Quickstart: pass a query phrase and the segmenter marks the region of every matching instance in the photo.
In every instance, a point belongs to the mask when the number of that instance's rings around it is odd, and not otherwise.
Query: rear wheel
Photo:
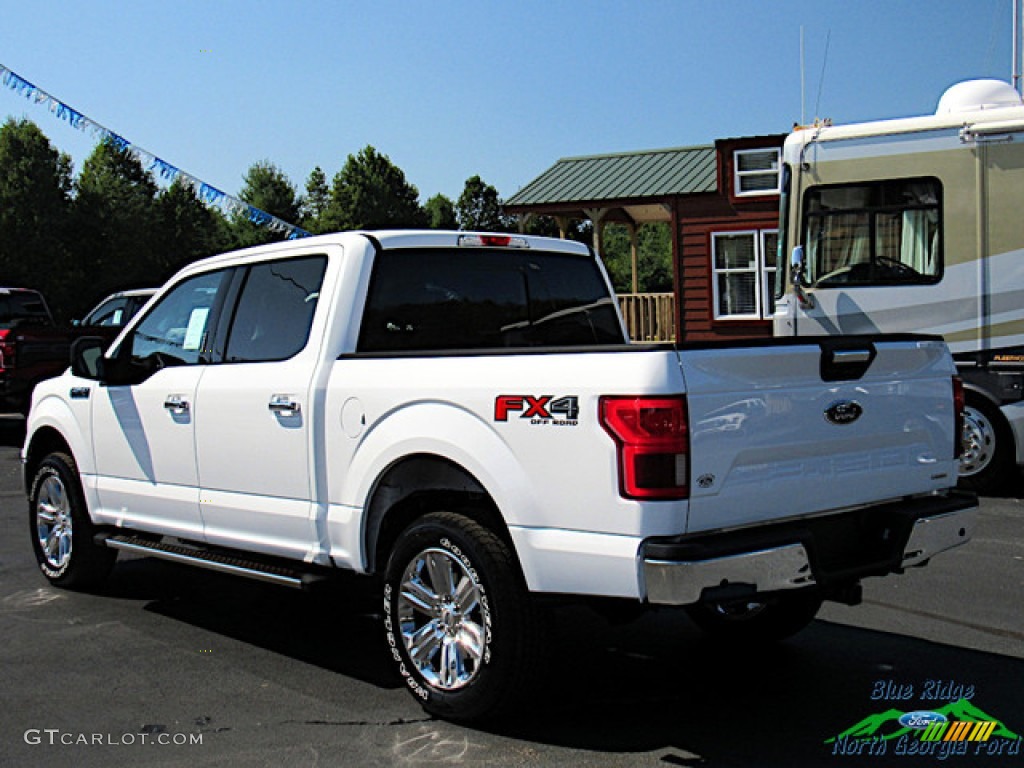
[[[814,618],[822,603],[822,598],[814,594],[793,593],[768,597],[701,603],[687,607],[688,616],[703,630],[718,639],[740,642],[781,640],[796,633],[808,625]]]
[[[78,589],[93,587],[102,582],[110,572],[117,555],[116,551],[94,544],[95,529],[88,515],[75,462],[68,454],[53,452],[42,461],[33,479],[29,496],[30,525],[33,547],[40,568],[48,580],[56,586]]]
[[[979,397],[969,397],[964,411],[963,446],[959,468],[959,486],[984,494],[997,491],[1005,480],[1012,462],[1012,441],[1009,430],[997,408],[989,402]]]
[[[419,519],[401,534],[388,561],[384,590],[386,637],[394,663],[405,684],[428,712],[447,718],[464,720],[486,718],[510,707],[527,691],[537,667],[539,627],[529,594],[522,583],[516,562],[508,546],[496,534],[466,516],[440,511]]]

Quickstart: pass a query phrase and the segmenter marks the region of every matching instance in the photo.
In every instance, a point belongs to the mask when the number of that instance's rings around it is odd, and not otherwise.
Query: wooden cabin
[[[599,251],[602,228],[612,222],[625,224],[631,232],[635,265],[637,226],[662,221],[670,227],[675,292],[661,297],[636,293],[635,266],[633,292],[619,297],[634,339],[676,339],[683,342],[731,338],[770,336],[775,282],[782,145],[786,134],[720,139],[709,145],[561,159],[505,202],[505,212],[521,216],[542,215],[553,217],[564,235],[573,220],[588,219],[594,224],[594,248]]]

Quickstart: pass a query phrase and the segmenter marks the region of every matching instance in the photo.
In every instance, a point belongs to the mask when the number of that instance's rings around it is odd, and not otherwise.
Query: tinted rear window
[[[558,253],[485,249],[383,251],[376,260],[359,340],[359,352],[469,350],[532,347],[581,346],[622,343],[624,339],[615,306],[596,263],[591,258]]]
[[[49,314],[40,294],[32,291],[19,291],[4,294],[0,294],[0,325],[9,326],[20,322],[49,323]]]

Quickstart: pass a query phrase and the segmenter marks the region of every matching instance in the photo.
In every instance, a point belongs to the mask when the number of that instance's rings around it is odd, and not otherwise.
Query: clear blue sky
[[[0,8],[0,63],[73,108],[161,158],[228,193],[237,194],[249,165],[267,159],[283,170],[301,191],[310,171],[319,164],[330,180],[348,157],[370,143],[401,167],[424,201],[439,191],[456,200],[467,177],[478,174],[507,198],[563,156],[702,144],[721,138],[788,131],[801,116],[800,29],[804,27],[807,118],[831,117],[836,123],[930,113],[945,87],[968,77],[1011,77],[1011,0],[820,0],[816,2],[733,0],[393,0],[331,1],[146,0],[99,2],[5,0]],[[95,141],[7,89],[1,89],[0,115],[32,118],[58,148],[73,155],[76,174]]]

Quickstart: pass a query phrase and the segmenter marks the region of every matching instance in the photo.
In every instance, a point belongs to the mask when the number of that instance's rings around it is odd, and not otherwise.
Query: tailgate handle
[[[823,344],[820,361],[820,372],[822,380],[826,382],[835,381],[848,381],[860,379],[867,372],[876,356],[877,352],[873,344],[868,343],[866,346],[849,344],[845,346],[833,347]]]
[[[839,365],[855,364],[868,362],[871,358],[871,351],[866,349],[864,350],[834,350],[832,353],[832,360],[834,364]]]

